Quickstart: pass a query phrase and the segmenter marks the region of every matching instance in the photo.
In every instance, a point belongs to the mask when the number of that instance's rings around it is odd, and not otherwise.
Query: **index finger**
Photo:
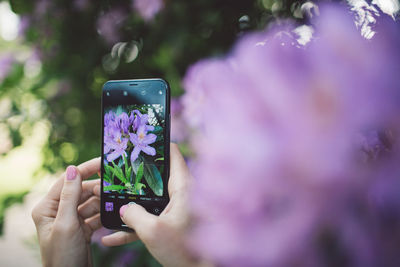
[[[83,180],[84,180],[95,174],[100,171],[100,157],[99,157],[92,159],[83,163],[78,166],[77,167],[80,174]],[[47,195],[47,197],[53,200],[59,201],[61,192],[63,187],[64,181],[65,171],[61,176],[55,183],[49,191]]]

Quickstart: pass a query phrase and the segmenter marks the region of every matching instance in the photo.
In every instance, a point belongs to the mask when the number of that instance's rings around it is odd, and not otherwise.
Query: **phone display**
[[[120,207],[131,202],[141,205],[149,212],[159,216],[169,201],[167,188],[169,173],[169,100],[169,86],[163,79],[147,79],[140,80],[109,81],[103,86],[102,111],[103,131],[102,162],[101,175],[102,181],[101,204],[101,221],[106,228],[128,230],[127,226],[123,224],[119,214]]]

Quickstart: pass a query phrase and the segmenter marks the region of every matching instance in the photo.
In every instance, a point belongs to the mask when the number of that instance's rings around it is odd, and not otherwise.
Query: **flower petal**
[[[147,145],[150,144],[154,143],[156,140],[157,136],[154,134],[150,134],[146,135],[143,139],[143,142],[142,143]]]
[[[131,163],[132,163],[137,159],[139,154],[141,150],[138,146],[135,146],[131,154],[130,161],[131,159]]]
[[[155,148],[148,146],[145,147],[144,148],[143,146],[142,151],[148,155],[154,156],[155,154],[156,156],[156,152]]]

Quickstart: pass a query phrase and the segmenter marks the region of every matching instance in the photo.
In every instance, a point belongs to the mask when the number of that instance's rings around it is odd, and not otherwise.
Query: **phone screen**
[[[127,229],[120,218],[119,211],[120,207],[131,202],[141,205],[149,212],[158,215],[162,212],[169,200],[167,187],[169,172],[169,86],[163,79],[149,79],[144,80],[110,81],[103,86],[102,117],[103,123],[102,172],[101,220],[105,227],[113,229]]]

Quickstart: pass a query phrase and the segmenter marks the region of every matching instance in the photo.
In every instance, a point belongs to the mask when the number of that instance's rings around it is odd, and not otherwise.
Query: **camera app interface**
[[[134,202],[142,205],[152,213],[159,214],[167,201],[165,160],[165,100],[164,91],[157,91],[158,96],[147,96],[142,92],[141,98],[136,96],[128,95],[124,90],[125,98],[119,101],[111,97],[104,102],[103,113],[103,134],[103,195],[104,199],[103,208],[107,215],[115,214],[119,218],[118,212],[120,207],[130,202]]]

